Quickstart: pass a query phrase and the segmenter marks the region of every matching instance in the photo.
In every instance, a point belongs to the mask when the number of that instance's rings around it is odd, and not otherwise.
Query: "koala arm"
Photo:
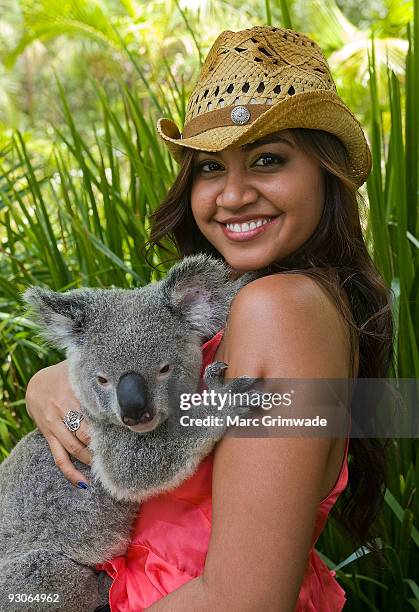
[[[203,575],[181,587],[149,608],[154,611],[163,610],[196,612],[206,609],[219,612],[227,610],[255,612],[259,610],[293,612],[304,575],[318,507],[325,488],[324,480],[331,443],[331,438],[235,438],[228,435],[216,446],[213,476],[213,521],[211,538]],[[235,300],[230,313],[225,361],[230,365],[226,376],[233,377],[244,375],[269,378],[345,378],[347,374],[347,350],[343,334],[330,335],[331,319],[336,314],[324,306],[320,288],[305,277],[281,275],[256,281],[243,289]]]

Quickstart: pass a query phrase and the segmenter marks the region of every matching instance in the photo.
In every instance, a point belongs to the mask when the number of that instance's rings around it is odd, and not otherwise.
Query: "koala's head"
[[[35,308],[42,335],[58,348],[65,348],[68,361],[70,379],[74,390],[88,416],[94,420],[103,420],[142,432],[151,431],[170,416],[171,410],[178,406],[180,393],[195,392],[199,383],[201,364],[201,344],[224,326],[231,301],[240,288],[255,276],[250,272],[233,281],[229,279],[229,267],[214,258],[201,254],[185,258],[171,269],[164,280],[134,290],[112,289],[78,289],[64,293],[33,287],[25,291],[24,300]]]

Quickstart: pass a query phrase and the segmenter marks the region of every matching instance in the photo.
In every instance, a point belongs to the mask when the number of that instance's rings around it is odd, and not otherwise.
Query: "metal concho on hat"
[[[250,111],[244,106],[236,106],[231,112],[231,118],[232,122],[238,125],[242,125],[247,123],[249,121],[250,117]]]

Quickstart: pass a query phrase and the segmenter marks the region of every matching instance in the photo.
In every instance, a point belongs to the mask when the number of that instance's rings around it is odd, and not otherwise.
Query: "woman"
[[[173,121],[160,119],[156,128],[181,168],[171,190],[152,218],[150,248],[169,238],[181,256],[203,251],[227,261],[235,274],[262,269],[268,273],[244,287],[233,301],[226,327],[203,345],[204,364],[220,360],[227,363],[226,378],[248,375],[270,379],[385,377],[391,357],[392,333],[389,291],[372,264],[363,241],[357,205],[357,190],[370,173],[371,157],[361,126],[338,96],[326,61],[317,45],[302,34],[286,29],[261,26],[238,32],[223,32],[211,48],[189,102],[182,136]],[[128,554],[102,566],[114,579],[110,594],[111,610],[221,610],[333,612],[343,609],[345,594],[313,548],[339,495],[346,489],[345,505],[339,518],[356,543],[366,544],[381,503],[385,476],[384,450],[373,440],[341,438],[236,438],[227,434],[191,479],[172,492],[149,500],[141,508]],[[70,390],[64,362],[35,374],[26,391],[28,410],[47,439],[57,464],[72,483],[87,487],[69,459],[67,452],[88,463],[88,433],[85,422],[72,434],[63,427],[62,418],[79,405]],[[348,446],[351,457],[348,476]]]

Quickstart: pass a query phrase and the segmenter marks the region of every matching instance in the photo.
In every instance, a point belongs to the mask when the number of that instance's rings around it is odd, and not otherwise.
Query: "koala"
[[[36,312],[42,335],[55,346],[65,350],[71,384],[89,424],[92,467],[75,460],[75,465],[92,483],[87,490],[77,489],[69,483],[55,464],[47,442],[37,429],[20,441],[0,467],[0,608],[2,612],[59,610],[63,612],[87,612],[107,603],[110,581],[94,570],[96,565],[126,552],[133,523],[141,503],[150,496],[175,487],[188,478],[225,432],[226,427],[194,428],[179,426],[179,394],[196,392],[200,383],[201,344],[225,325],[231,302],[242,286],[257,277],[257,273],[247,273],[234,280],[230,279],[228,266],[212,257],[201,254],[187,257],[173,267],[163,280],[137,289],[78,289],[64,293],[33,287],[26,290],[23,298]],[[249,389],[260,379],[245,377],[224,381],[223,374],[226,364],[217,362],[206,367],[204,379],[209,391],[241,393]],[[213,413],[217,406],[193,406],[194,414],[201,418]],[[250,406],[223,407],[235,414],[248,414]]]

